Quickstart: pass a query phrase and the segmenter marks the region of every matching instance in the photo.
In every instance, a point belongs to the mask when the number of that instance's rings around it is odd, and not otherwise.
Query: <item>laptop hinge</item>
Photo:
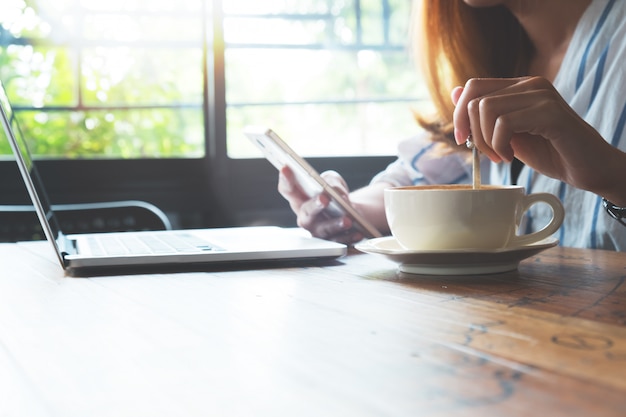
[[[60,251],[63,256],[68,255],[76,254],[77,252],[75,245],[75,241],[67,238],[63,233],[59,231],[57,238],[57,242]]]

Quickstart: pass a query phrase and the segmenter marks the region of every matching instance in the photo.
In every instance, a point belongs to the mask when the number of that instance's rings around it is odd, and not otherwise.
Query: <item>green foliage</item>
[[[47,5],[46,19],[37,17],[35,6],[45,4],[32,1],[20,5],[22,16],[4,20],[0,15],[0,39],[6,39],[0,49],[0,78],[14,107],[17,118],[33,154],[48,158],[125,158],[196,157],[204,155],[203,76],[202,30],[187,30],[189,40],[180,35],[172,45],[153,39],[139,44],[127,39],[122,43],[109,42],[110,26],[102,33],[96,32],[97,22],[92,22],[94,27],[84,27],[85,34],[74,43],[60,39],[58,33],[76,30],[70,25],[64,27],[63,12]],[[193,19],[184,19],[187,24],[201,28],[202,16],[196,13]],[[10,154],[8,143],[3,140],[0,144],[0,155]],[[175,18],[171,18],[172,27],[184,28]],[[55,34],[46,33],[45,27],[55,27]],[[100,40],[91,43],[86,38],[99,36]],[[148,19],[140,15],[137,24]]]
[[[173,15],[171,0],[129,0],[125,11],[97,0],[64,3],[39,0],[1,0],[11,13],[0,13],[0,75],[34,154],[48,158],[150,158],[195,157],[204,155],[204,45],[202,3],[209,0],[185,0]],[[308,154],[350,154],[393,153],[395,140],[415,130],[407,98],[422,94],[406,50],[400,47],[406,40],[410,0],[390,0],[391,14],[384,25],[382,0],[360,0],[362,32],[358,32],[354,0],[266,0],[224,0],[225,56],[228,150],[230,157],[256,156],[240,133],[246,124],[269,124]],[[7,141],[0,141],[0,155],[10,154]]]

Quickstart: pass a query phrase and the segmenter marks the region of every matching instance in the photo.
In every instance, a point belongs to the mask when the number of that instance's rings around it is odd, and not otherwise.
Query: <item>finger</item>
[[[309,198],[302,190],[298,183],[292,170],[287,166],[280,168],[277,188],[280,194],[291,203],[292,202],[300,202],[296,205],[299,206],[303,202],[309,199]]]
[[[333,170],[328,170],[321,173],[320,176],[332,186],[336,188],[342,188],[346,190],[348,189],[348,185],[344,179],[340,174]]]
[[[509,162],[513,160],[514,152],[511,142],[513,135],[525,133],[545,138],[545,140],[554,140],[563,135],[557,133],[569,131],[568,123],[571,111],[559,94],[547,80],[535,78],[503,90],[498,95],[489,95],[482,98],[480,107],[481,119],[481,127],[489,145],[501,158]]]
[[[509,162],[513,160],[514,152],[510,142],[514,133],[537,132],[537,122],[544,117],[545,105],[547,98],[544,90],[535,90],[514,94],[506,94],[483,97],[480,101],[480,122],[481,130],[487,146],[492,149],[501,159]]]
[[[467,112],[470,122],[470,126],[471,132],[470,136],[474,146],[493,162],[499,162],[502,160],[499,156],[490,146],[491,137],[484,134],[483,123],[481,111],[481,99],[479,98],[469,101],[467,108]]]
[[[351,230],[353,225],[351,219],[347,217],[331,218],[322,215],[317,217],[313,223],[306,223],[304,218],[298,220],[298,226],[302,227],[310,231],[312,235],[326,239],[344,242],[350,241],[352,235],[357,232],[355,230]]]
[[[329,198],[324,195],[319,195],[312,198],[308,197],[300,188],[290,170],[285,171],[281,171],[279,175],[278,191],[287,201],[291,209],[298,217],[298,221],[308,225],[313,223],[317,214],[325,210],[329,203]]]
[[[472,129],[468,107],[472,101],[515,84],[522,80],[521,78],[514,78],[512,79],[470,79],[463,88],[457,100],[455,109],[453,114],[453,118],[455,131],[455,139],[458,144],[463,144],[470,133],[477,134]],[[475,110],[478,111],[477,107]]]
[[[451,91],[451,97],[452,103],[456,106],[463,92],[463,87],[457,86]],[[454,128],[455,141],[456,139],[457,144],[461,144],[468,139],[468,136],[465,136],[465,138],[461,137],[462,133],[458,130]]]
[[[323,179],[335,190],[346,200],[348,200],[349,191],[349,187],[344,179],[340,174],[335,171],[330,170],[324,172],[320,174]]]
[[[363,240],[365,236],[360,232],[354,230],[353,228],[349,230],[332,237],[331,240],[348,245],[350,245]]]
[[[494,127],[498,119],[502,115],[526,106],[533,105],[533,98],[527,94],[539,92],[550,92],[554,90],[548,81],[539,77],[524,77],[515,79],[499,80],[476,80],[475,84],[483,81],[490,88],[494,86],[504,87],[473,99],[468,102],[466,111],[470,122],[470,127],[474,142],[478,149],[493,162],[501,162],[502,160],[511,161],[513,157],[513,149],[504,142],[499,142],[500,149],[494,149],[492,144]],[[458,103],[462,103],[463,97],[460,97]],[[485,92],[484,88],[479,93]]]
[[[298,225],[308,230],[313,231],[317,224],[324,220],[328,219],[324,212],[330,203],[330,200],[328,196],[322,194],[312,198],[308,199],[302,202],[296,212],[297,216]]]
[[[459,99],[463,91],[463,87],[458,86],[452,89],[451,96],[452,103],[456,106]]]
[[[498,162],[504,160],[508,162],[512,161],[514,152],[510,144],[511,136],[514,132],[510,128],[509,124],[512,114],[535,104],[534,93],[524,92],[520,94],[505,94],[489,95],[471,101],[468,107],[472,126],[472,132],[476,132],[474,141],[479,150],[492,160]],[[498,138],[494,137],[496,129],[499,133]]]
[[[553,147],[549,131],[557,132],[563,130],[553,126],[558,117],[554,113],[553,104],[539,99],[530,104],[510,112],[498,118],[494,128],[492,143],[493,149],[507,161],[512,161],[514,154],[523,161],[532,158],[529,162],[533,165],[532,160],[537,160],[541,157],[548,157]]]

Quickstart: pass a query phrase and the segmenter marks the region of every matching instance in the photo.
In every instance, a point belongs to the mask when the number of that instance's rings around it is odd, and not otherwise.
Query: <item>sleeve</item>
[[[454,150],[451,146],[440,142],[432,142],[425,132],[420,135],[403,140],[398,147],[398,158],[372,179],[371,183],[385,182],[397,186],[402,186],[426,184],[451,184],[470,183],[472,178],[472,162],[467,153]]]

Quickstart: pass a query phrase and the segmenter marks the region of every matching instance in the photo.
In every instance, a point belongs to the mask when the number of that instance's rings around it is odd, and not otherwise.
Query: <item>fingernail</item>
[[[459,130],[455,129],[454,130],[454,134],[456,143],[459,145],[465,144],[466,138]]]
[[[342,229],[350,229],[352,226],[351,222],[349,218],[348,218],[343,217],[339,219],[337,223],[338,227]]]

